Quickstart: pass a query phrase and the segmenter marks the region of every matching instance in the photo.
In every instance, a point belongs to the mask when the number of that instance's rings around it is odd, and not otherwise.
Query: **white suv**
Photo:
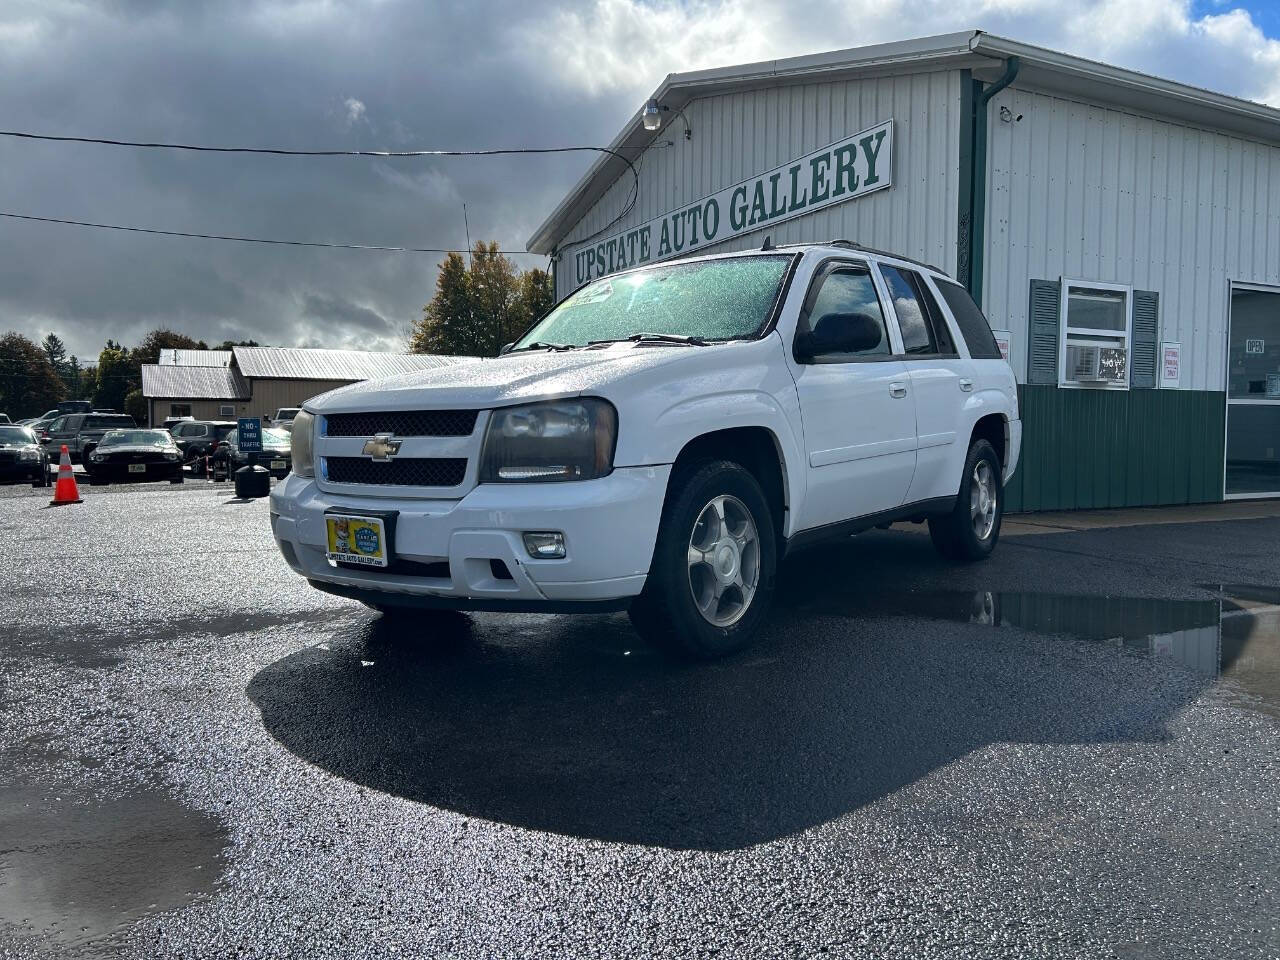
[[[645,266],[589,283],[565,300],[500,356],[344,387],[309,401],[294,422],[291,473],[270,495],[273,533],[287,562],[317,588],[384,610],[406,608],[560,612],[627,609],[643,634],[699,657],[720,656],[747,643],[767,615],[780,558],[798,547],[898,520],[927,520],[934,544],[948,558],[977,561],[992,551],[1000,533],[1004,484],[1017,465],[1021,435],[1014,377],[979,309],[964,289],[933,267],[845,242],[777,248]]]

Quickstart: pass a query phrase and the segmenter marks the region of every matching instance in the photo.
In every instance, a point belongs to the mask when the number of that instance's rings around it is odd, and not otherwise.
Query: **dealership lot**
[[[227,483],[83,489],[85,504],[44,510],[49,491],[17,486],[0,491],[6,624],[0,645],[0,933],[7,956],[952,955],[1257,956],[1280,952],[1280,510],[1250,506],[1248,517],[1067,530],[1048,519],[1014,523],[990,563],[954,568],[938,559],[926,537],[898,528],[796,556],[784,565],[780,597],[765,637],[747,653],[716,665],[679,665],[641,645],[624,617],[493,616],[448,619],[435,636],[309,589],[275,553],[264,501],[236,502]],[[1240,517],[1236,504],[1207,516]]]

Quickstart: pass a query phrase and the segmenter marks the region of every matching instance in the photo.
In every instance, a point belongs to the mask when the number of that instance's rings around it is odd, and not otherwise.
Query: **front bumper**
[[[42,478],[47,468],[42,461],[17,461],[0,463],[0,482],[9,482],[26,481],[35,482]]]
[[[322,589],[374,603],[393,605],[416,602],[460,609],[555,609],[569,603],[618,601],[641,592],[650,566],[671,466],[619,468],[606,478],[583,482],[479,485],[460,500],[398,499],[331,494],[320,490],[315,480],[289,474],[270,495],[272,532],[289,566]],[[335,506],[351,513],[397,511],[393,558],[424,564],[448,563],[447,576],[422,576],[335,567],[326,558],[324,510]],[[561,531],[565,537],[567,557],[556,560],[530,558],[523,544],[523,531]],[[493,560],[504,563],[511,579],[495,577]]]

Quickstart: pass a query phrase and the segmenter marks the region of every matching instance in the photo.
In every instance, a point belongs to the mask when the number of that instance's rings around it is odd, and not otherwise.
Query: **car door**
[[[917,442],[916,467],[906,502],[915,502],[956,495],[960,479],[955,454],[956,444],[967,444],[968,436],[961,436],[964,425],[964,400],[974,387],[967,359],[961,357],[946,318],[920,272],[903,265],[882,262],[878,265],[901,334],[903,355],[915,399]]]
[[[70,453],[75,454],[75,439],[85,418],[84,414],[73,414],[60,418],[51,426],[49,447],[51,456],[56,458],[60,455],[61,445],[67,445]]]
[[[904,502],[915,467],[915,411],[906,368],[898,353],[897,333],[884,311],[875,278],[866,262],[838,259],[819,265],[800,313],[791,363],[799,397],[808,465],[808,484],[799,528],[809,529],[893,509]],[[843,332],[855,328],[870,335],[855,343]]]

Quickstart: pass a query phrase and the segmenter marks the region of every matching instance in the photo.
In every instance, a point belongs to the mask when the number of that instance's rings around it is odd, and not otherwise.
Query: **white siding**
[[[1028,280],[1072,277],[1128,284],[1160,293],[1160,339],[1182,342],[1182,389],[1223,391],[1230,280],[1280,284],[1280,149],[1231,136],[1011,87],[994,98],[989,129],[987,238],[984,275],[984,307],[994,327],[1008,327],[1013,335],[1011,360],[1021,382],[1026,377]],[[1001,104],[1024,119],[1014,124],[998,120]]]
[[[894,187],[701,248],[713,253],[757,246],[767,234],[776,243],[845,238],[930,262],[954,273],[956,255],[960,110],[960,72],[941,71],[893,77],[814,83],[708,97],[693,101],[684,109],[694,136],[686,142],[682,120],[669,114],[657,141],[639,159],[640,189],[637,208],[605,237],[728,187],[886,119],[894,118]],[[621,210],[633,182],[629,172],[613,184],[607,193],[558,245],[564,247],[601,229]],[[571,253],[557,265],[557,299],[567,296],[577,285]],[[657,145],[670,138],[672,147]]]

